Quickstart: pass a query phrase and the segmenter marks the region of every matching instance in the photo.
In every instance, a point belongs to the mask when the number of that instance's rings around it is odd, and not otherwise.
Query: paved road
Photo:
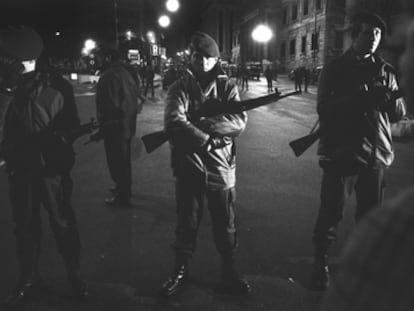
[[[319,295],[308,292],[303,286],[307,280],[312,256],[311,233],[319,203],[318,196],[321,173],[317,166],[314,145],[298,160],[288,146],[288,142],[307,133],[315,121],[315,88],[311,86],[310,91],[249,112],[249,121],[246,131],[237,141],[238,162],[237,211],[240,242],[237,267],[252,281],[254,294],[248,299],[218,297],[212,290],[220,275],[219,258],[213,244],[208,212],[201,227],[197,251],[192,264],[192,282],[187,292],[176,298],[168,301],[156,298],[156,291],[171,271],[173,254],[168,245],[172,242],[175,223],[174,187],[169,164],[169,151],[167,143],[151,154],[146,154],[138,138],[133,143],[133,176],[134,182],[132,208],[124,209],[104,206],[103,200],[111,185],[105,161],[102,143],[83,145],[87,137],[79,139],[76,144],[77,162],[73,171],[75,185],[73,203],[76,208],[83,244],[82,273],[91,283],[92,299],[86,303],[76,304],[66,296],[65,274],[46,219],[44,217],[44,236],[40,270],[52,292],[52,298],[28,306],[25,310],[33,310],[41,306],[40,310],[109,310],[118,309],[127,310],[139,308],[145,310],[311,310],[316,307]],[[5,297],[15,282],[17,273],[10,207],[7,197],[7,186],[5,173],[0,171],[0,253],[0,298]],[[414,175],[408,171],[414,149],[414,143],[396,144],[397,160],[388,173],[388,195],[392,195],[414,181]],[[138,119],[137,137],[162,128],[164,94],[158,90],[155,98],[150,98]],[[87,86],[76,86],[77,102],[83,122],[94,116],[94,89]],[[352,216],[353,208],[351,200],[340,228],[340,240],[331,252],[334,264],[339,261],[339,251],[353,226]],[[240,93],[243,99],[266,95],[266,84],[264,78],[259,82],[251,82],[249,91]],[[282,93],[291,90],[292,83],[281,77],[277,84]]]

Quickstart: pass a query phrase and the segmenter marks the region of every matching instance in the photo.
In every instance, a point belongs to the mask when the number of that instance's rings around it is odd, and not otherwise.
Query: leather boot
[[[234,259],[233,255],[222,256],[222,279],[217,289],[219,293],[237,296],[241,295],[245,295],[251,292],[251,287],[247,280],[239,276],[239,274],[235,271],[234,266]]]
[[[327,256],[325,255],[323,256],[316,256],[312,267],[309,289],[315,291],[323,291],[327,289],[328,288],[330,279],[328,266],[327,263]]]
[[[162,286],[160,290],[160,296],[168,297],[174,294],[183,287],[188,279],[188,263],[190,257],[186,254],[177,254],[176,257],[175,267],[173,273],[168,279]]]

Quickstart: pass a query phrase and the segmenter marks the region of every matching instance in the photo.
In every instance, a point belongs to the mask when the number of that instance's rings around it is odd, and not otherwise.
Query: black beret
[[[383,36],[386,35],[387,31],[387,26],[384,20],[378,15],[374,13],[364,11],[362,12],[357,13],[352,17],[351,22],[353,24],[357,24],[366,23],[377,27],[380,28]]]
[[[29,27],[25,26],[20,26],[16,27],[11,27],[4,29],[0,29],[0,54],[17,59],[21,61],[24,61],[36,59],[41,55],[43,48],[43,41],[40,35],[36,31]]]
[[[220,55],[219,49],[217,44],[213,38],[207,34],[203,32],[197,32],[192,35],[191,39],[190,48],[192,51],[196,51],[201,53],[208,57],[219,57]]]

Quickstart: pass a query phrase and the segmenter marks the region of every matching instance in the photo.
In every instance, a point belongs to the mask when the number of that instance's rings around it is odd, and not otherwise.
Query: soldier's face
[[[198,52],[193,52],[191,56],[191,64],[193,68],[196,73],[200,73],[204,72],[205,73],[211,71],[217,63],[218,59],[217,57],[207,57]]]
[[[405,50],[399,62],[399,67],[401,74],[401,84],[406,96],[407,105],[411,112],[414,112],[414,51],[414,20],[409,25],[406,36],[406,45]]]
[[[381,40],[381,28],[366,23],[362,23],[361,27],[362,26],[361,30],[353,40],[353,46],[356,52],[361,55],[373,54],[378,47]]]

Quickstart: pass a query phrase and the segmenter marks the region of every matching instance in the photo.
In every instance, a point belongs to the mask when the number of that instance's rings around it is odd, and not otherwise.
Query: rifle
[[[310,133],[309,134],[292,141],[289,144],[293,151],[296,156],[298,157],[301,155],[320,138],[322,132],[319,126],[319,120],[317,120]],[[401,89],[394,91],[391,92],[390,100],[392,101],[397,99],[403,96],[403,92]],[[377,107],[377,109],[379,108],[381,107]]]
[[[120,121],[116,120],[113,120],[101,123],[94,119],[95,118],[90,118],[90,122],[82,124],[81,124],[77,127],[76,128],[69,131],[53,131],[52,133],[66,142],[71,143],[72,143],[79,138],[87,134],[91,134],[94,130],[101,129],[108,126],[115,124],[116,124]]]
[[[277,101],[283,98],[301,93],[298,91],[294,91],[286,94],[276,93],[252,99],[237,102],[233,102],[227,105],[220,103],[218,100],[214,99],[210,102],[210,105],[207,101],[202,107],[203,108],[196,117],[213,117],[221,114],[228,113],[239,113],[257,108]],[[169,136],[164,130],[160,130],[143,136],[141,138],[144,144],[147,153],[150,153],[159,147],[163,144],[169,140]]]
[[[308,135],[304,136],[290,142],[289,143],[289,144],[293,151],[296,156],[298,157],[301,155],[312,145],[320,138],[321,132],[319,125],[319,120],[317,120],[311,131]]]

